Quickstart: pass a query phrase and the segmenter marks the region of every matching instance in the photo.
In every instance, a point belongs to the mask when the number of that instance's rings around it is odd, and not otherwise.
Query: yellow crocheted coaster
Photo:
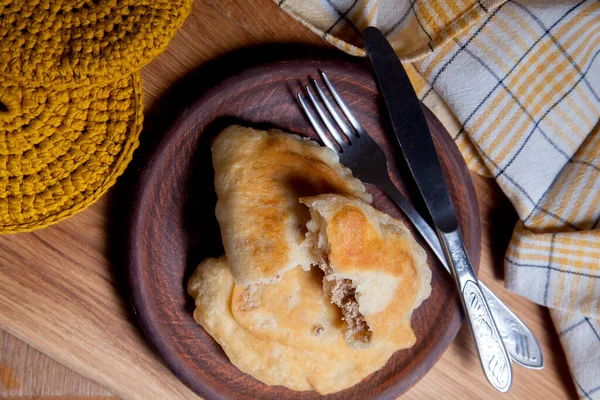
[[[191,0],[0,0],[0,76],[8,77],[25,85],[41,85],[66,88],[86,84],[104,84],[139,69],[164,49],[191,10]]]
[[[28,231],[55,223],[84,209],[98,198],[112,185],[128,164],[137,145],[142,123],[142,92],[139,71],[106,85],[84,86],[73,89],[58,90],[37,86],[22,86],[0,79],[0,233]]]

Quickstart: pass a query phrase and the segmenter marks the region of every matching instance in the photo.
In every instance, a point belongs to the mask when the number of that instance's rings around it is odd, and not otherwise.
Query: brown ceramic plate
[[[326,72],[365,128],[391,157],[397,157],[396,150],[384,133],[387,129],[375,81],[366,65],[343,61],[291,60],[254,67],[222,81],[199,97],[170,129],[143,167],[134,200],[129,235],[129,276],[133,305],[142,328],[148,339],[173,372],[199,395],[209,399],[312,399],[320,396],[314,392],[295,392],[279,386],[268,386],[243,373],[231,364],[221,348],[193,319],[193,300],[185,293],[186,281],[199,262],[210,256],[220,256],[223,252],[218,224],[214,214],[216,196],[214,189],[210,150],[211,141],[222,128],[234,122],[262,128],[275,127],[305,136],[314,137],[312,129],[297,104],[294,95],[310,76],[317,78],[318,69]],[[333,399],[393,399],[416,383],[435,363],[457,334],[462,320],[458,299],[450,277],[437,262],[432,252],[427,255],[433,274],[431,295],[412,316],[412,325],[418,339],[412,348],[397,352],[383,368],[353,387],[325,397]],[[470,175],[453,141],[432,114],[426,111],[469,253],[477,268],[480,254],[480,234],[476,200]],[[375,187],[368,187],[377,208],[409,223],[389,199]],[[395,183],[406,193],[414,192],[400,165],[389,165]],[[419,242],[426,248],[418,233],[414,232]]]

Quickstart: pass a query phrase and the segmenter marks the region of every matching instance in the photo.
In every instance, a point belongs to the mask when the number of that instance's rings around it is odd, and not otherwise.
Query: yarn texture
[[[190,12],[192,0],[0,0],[0,233],[13,233],[37,229],[62,220],[84,209],[95,201],[111,187],[126,168],[138,143],[143,118],[142,87],[139,69],[162,51]]]
[[[11,78],[23,84],[43,84],[47,86],[69,87],[85,84],[101,84],[114,80],[142,67],[163,50],[191,10],[191,0],[16,0],[0,1],[0,75]]]
[[[136,73],[103,86],[85,86],[72,89],[53,90],[43,87],[25,87],[3,83],[0,94],[0,101],[7,111],[0,112],[0,233],[34,230],[63,219],[86,207],[101,196],[124,170],[131,159],[133,151],[138,145],[138,137],[142,127],[142,93],[140,75]]]

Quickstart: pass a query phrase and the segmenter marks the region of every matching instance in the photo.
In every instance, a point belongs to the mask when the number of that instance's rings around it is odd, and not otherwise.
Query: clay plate
[[[314,138],[313,131],[297,104],[295,94],[310,77],[318,78],[318,70],[325,71],[367,131],[393,160],[400,160],[395,147],[385,134],[389,131],[375,83],[367,64],[337,60],[291,60],[253,67],[226,79],[201,95],[167,132],[160,143],[144,163],[135,193],[128,239],[129,281],[134,310],[148,339],[173,372],[199,395],[209,399],[313,399],[321,396],[314,392],[295,392],[279,386],[268,386],[243,373],[231,364],[221,348],[193,319],[193,301],[185,292],[186,281],[199,262],[208,257],[220,256],[223,252],[219,228],[214,214],[215,198],[210,150],[211,141],[222,128],[234,122],[262,128],[272,127]],[[457,334],[462,320],[458,299],[451,279],[429,251],[428,258],[433,273],[431,297],[413,314],[412,325],[418,339],[414,347],[397,352],[383,368],[353,387],[325,397],[332,399],[394,399],[412,386],[432,367]],[[477,269],[480,252],[480,235],[478,209],[470,174],[453,141],[436,118],[427,110],[427,115],[469,253]],[[375,187],[368,187],[377,208],[410,224],[388,198]],[[406,194],[415,193],[400,161],[389,166],[394,182]],[[423,247],[428,248],[418,234],[413,232]]]

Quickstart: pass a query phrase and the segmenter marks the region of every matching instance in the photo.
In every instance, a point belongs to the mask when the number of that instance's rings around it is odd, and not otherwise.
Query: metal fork
[[[388,174],[387,159],[382,149],[369,136],[352,113],[324,72],[319,72],[330,93],[352,127],[348,125],[321,88],[316,80],[310,79],[319,98],[327,110],[326,112],[309,86],[304,86],[310,102],[330,134],[329,136],[309,107],[303,95],[298,92],[298,99],[303,109],[322,142],[339,155],[341,163],[348,167],[358,179],[378,187],[392,199],[419,231],[447,271],[451,273],[438,238],[435,232],[394,185]],[[505,346],[512,360],[525,367],[535,369],[543,369],[543,357],[540,345],[532,331],[482,282],[478,281],[500,333]]]

